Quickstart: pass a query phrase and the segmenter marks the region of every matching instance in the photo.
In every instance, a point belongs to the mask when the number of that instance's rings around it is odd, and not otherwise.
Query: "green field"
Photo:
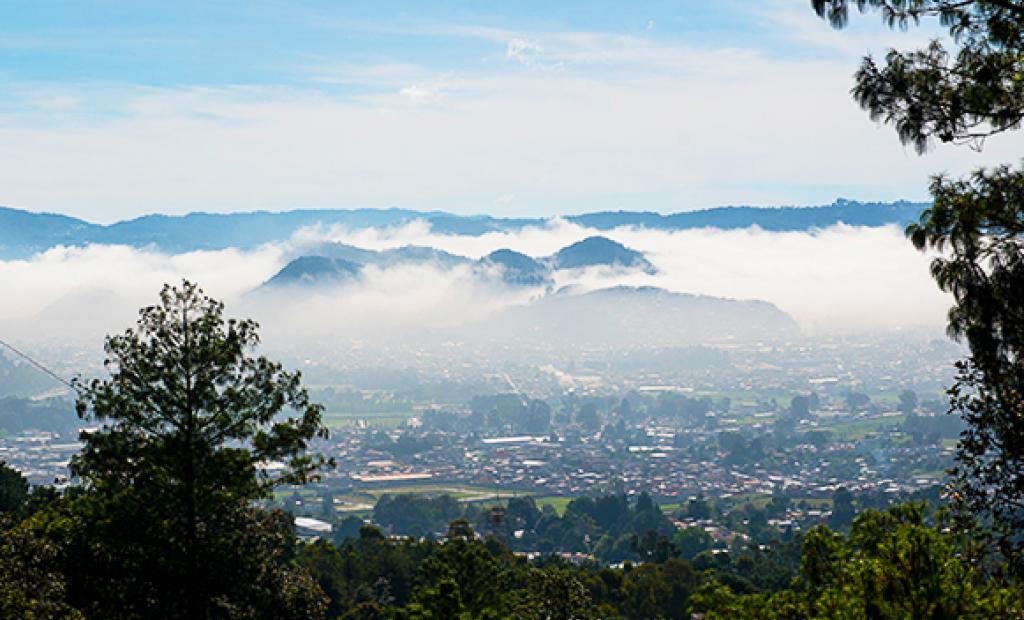
[[[559,496],[545,496],[535,498],[536,504],[542,511],[545,506],[549,505],[553,507],[559,516],[563,515],[568,504],[574,498]]]
[[[493,497],[496,493],[495,488],[470,485],[438,483],[425,483],[421,484],[383,486],[379,487],[369,487],[360,491],[361,495],[377,498],[387,494],[417,494],[440,495],[450,495],[458,499],[466,499],[472,497],[488,495]]]
[[[381,497],[388,494],[421,494],[437,496],[444,495],[449,495],[460,501],[469,503],[482,502],[490,502],[494,500],[496,491],[493,487],[486,487],[453,483],[420,483],[422,484],[369,486],[336,498],[356,508],[349,509],[341,508],[340,511],[345,512],[361,513],[368,512]],[[501,500],[506,501],[512,492],[502,488],[501,493]],[[517,496],[525,493],[516,491]]]
[[[849,420],[841,417],[840,421],[830,424],[822,423],[816,429],[831,431],[835,440],[842,441],[854,441],[862,439],[871,433],[894,429],[903,422],[905,416],[899,416]]]
[[[273,496],[276,501],[281,501],[286,499],[290,499],[293,495],[298,494],[300,498],[305,499],[316,497],[316,491],[312,489],[300,487],[287,487],[283,488],[279,488],[273,491]]]
[[[336,412],[330,411],[323,414],[323,422],[329,428],[348,428],[356,425],[359,420],[366,420],[367,425],[371,427],[393,427],[398,426],[414,416],[411,412],[405,411],[377,412],[369,413],[361,412]]]

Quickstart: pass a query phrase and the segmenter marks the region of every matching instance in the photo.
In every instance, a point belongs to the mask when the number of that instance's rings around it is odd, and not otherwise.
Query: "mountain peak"
[[[356,263],[342,259],[322,256],[302,256],[291,261],[262,286],[273,288],[288,286],[301,286],[346,283],[354,280],[359,277],[361,266]]]
[[[542,263],[527,255],[510,249],[500,249],[492,252],[480,260],[480,264],[485,267],[495,266],[501,269],[501,280],[507,284],[518,286],[545,286],[550,284],[550,276],[548,268]]]
[[[627,247],[618,242],[603,236],[592,236],[572,244],[560,250],[550,257],[549,261],[555,269],[569,269],[603,265],[608,266],[627,268],[637,268],[649,273],[655,273],[655,269],[642,253]]]

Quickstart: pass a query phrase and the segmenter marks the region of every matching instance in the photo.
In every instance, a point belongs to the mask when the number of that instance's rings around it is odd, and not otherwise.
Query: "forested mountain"
[[[18,433],[28,430],[37,430],[57,433],[69,439],[74,439],[82,423],[75,413],[73,402],[59,398],[53,398],[34,400],[3,395],[0,399],[0,435]]]
[[[482,283],[537,289],[528,301],[511,304],[471,325],[460,323],[460,336],[465,337],[474,329],[480,329],[488,340],[514,339],[567,345],[582,342],[599,343],[609,346],[671,345],[676,346],[733,340],[746,341],[794,335],[799,331],[794,319],[773,304],[759,300],[740,300],[675,292],[652,286],[614,286],[592,290],[563,282],[556,291],[556,275],[567,269],[610,267],[629,275],[657,273],[644,254],[599,235],[579,241],[548,256],[535,258],[508,249],[498,250],[477,261],[434,249],[411,246],[378,251],[340,244],[320,244],[312,249],[325,255],[296,257],[255,292],[262,294],[288,288],[288,296],[275,298],[286,303],[302,304],[307,298],[301,291],[320,293],[366,281],[364,269],[370,266],[427,265],[440,271],[469,265],[468,275]]]
[[[22,397],[26,398],[36,396],[60,386],[56,381],[42,373],[37,369],[20,359],[13,359],[7,356],[6,352],[0,352],[0,395]]]
[[[735,229],[757,226],[766,230],[781,231],[805,230],[830,226],[841,222],[853,226],[880,226],[888,224],[904,225],[916,219],[918,215],[929,204],[904,201],[889,203],[869,203],[840,199],[831,205],[816,207],[796,207],[790,206],[769,208],[745,206],[729,206],[664,215],[651,212],[608,211],[579,215],[568,219],[585,226],[606,230],[621,226],[634,226],[655,229],[673,230],[699,228]]]
[[[652,274],[657,271],[643,254],[605,237],[594,236],[572,244],[547,257],[535,258],[507,249],[496,250],[478,261],[430,247],[410,246],[380,250],[371,250],[340,243],[321,243],[302,248],[302,255],[292,260],[264,285],[271,288],[298,283],[309,285],[336,285],[355,281],[363,267],[372,266],[384,268],[407,264],[426,264],[442,270],[447,270],[462,265],[472,265],[477,275],[486,278],[496,275],[505,284],[516,286],[545,286],[552,283],[552,272],[556,270],[606,266],[629,270],[636,269]]]
[[[515,231],[527,226],[543,226],[546,220],[538,218],[497,218],[489,216],[463,216],[440,212],[399,209],[297,210],[283,212],[193,213],[182,216],[150,215],[106,225],[95,224],[71,217],[0,207],[0,258],[22,258],[57,245],[82,245],[92,243],[119,244],[141,247],[152,246],[168,252],[255,247],[265,243],[287,239],[301,228],[340,226],[351,229],[393,226],[418,220],[426,221],[436,233],[475,236],[498,231]],[[769,230],[802,230],[842,223],[859,226],[903,225],[913,220],[926,204],[901,201],[893,203],[865,203],[840,199],[828,206],[763,208],[755,207],[724,207],[665,215],[649,212],[618,211],[589,213],[564,217],[567,221],[600,230],[626,226],[671,230],[708,227],[729,229],[756,226]]]
[[[449,268],[456,265],[470,263],[471,259],[434,248],[410,245],[377,251],[361,248],[343,243],[325,242],[303,248],[303,254],[321,256],[342,260],[361,265],[372,265],[380,267],[387,267],[407,263],[430,263],[442,268]]]
[[[564,289],[528,305],[515,307],[506,312],[499,322],[521,338],[552,342],[595,341],[608,346],[633,346],[643,344],[671,344],[676,346],[727,340],[747,341],[795,334],[798,330],[796,323],[790,316],[772,304],[758,300],[739,300],[708,296],[677,293],[654,287],[619,286],[580,294],[571,289]]]
[[[342,259],[319,256],[302,256],[289,263],[269,280],[264,286],[272,288],[297,285],[310,286],[345,283],[357,279],[361,268],[359,264]]]
[[[495,268],[500,270],[500,278],[507,284],[518,286],[542,286],[550,283],[550,271],[544,264],[525,254],[508,249],[499,249],[489,254],[479,262],[482,269]]]
[[[560,250],[546,261],[556,269],[564,269],[581,268],[600,265],[627,268],[637,268],[649,273],[654,273],[655,269],[642,253],[628,248],[619,243],[601,236],[593,236],[582,240]]]

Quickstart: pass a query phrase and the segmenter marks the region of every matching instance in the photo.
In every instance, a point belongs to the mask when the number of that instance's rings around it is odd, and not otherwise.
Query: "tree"
[[[938,176],[931,183],[933,203],[906,232],[918,250],[938,250],[930,271],[941,289],[952,294],[956,303],[949,312],[948,331],[952,337],[965,339],[971,356],[958,364],[958,381],[950,390],[951,412],[959,414],[968,425],[957,448],[955,476],[959,497],[971,512],[994,523],[1004,553],[1014,559],[1017,570],[1024,572],[1024,540],[1018,534],[1024,527],[1024,211],[1024,172],[1003,165],[959,180]],[[852,94],[872,117],[894,125],[901,140],[924,152],[932,139],[981,147],[986,136],[1019,128],[1024,117],[1024,0],[813,0],[814,9],[838,28],[847,24],[850,8],[881,11],[888,25],[905,28],[927,17],[937,17],[948,30],[956,50],[949,52],[939,40],[912,52],[889,51],[881,68],[871,57],[863,59]]]
[[[851,391],[846,394],[846,402],[848,407],[852,412],[866,408],[870,403],[870,397],[863,393]]]
[[[697,555],[712,548],[714,541],[712,537],[701,527],[685,527],[677,530],[672,539],[673,545],[682,559],[691,560]]]
[[[67,603],[65,595],[66,585],[62,575],[53,570],[53,560],[58,551],[57,546],[43,537],[27,522],[5,530],[0,535],[0,618],[26,620],[81,620],[85,617]]]
[[[688,502],[687,507],[687,515],[695,519],[709,519],[711,516],[711,507],[701,492],[696,497]]]
[[[797,587],[774,594],[758,594],[738,597],[713,581],[705,585],[694,598],[692,610],[705,612],[707,620],[738,619],[874,618],[880,620],[919,618],[950,620],[966,618],[1018,618],[1024,610],[1024,597],[1019,589],[987,574],[978,566],[971,542],[950,528],[943,515],[930,515],[923,504],[896,505],[885,512],[870,510],[858,514],[848,537],[841,536],[822,526],[812,528],[804,539],[800,576]]]
[[[797,420],[808,418],[810,416],[811,408],[811,402],[809,397],[804,395],[797,395],[792,398],[788,411],[788,415]]]
[[[14,513],[19,511],[28,499],[29,491],[29,486],[27,481],[19,471],[10,466],[4,461],[0,461],[0,513]]]
[[[576,423],[580,425],[585,432],[593,433],[600,429],[601,421],[595,403],[588,402],[583,404],[577,412],[575,417]]]
[[[1017,0],[812,0],[815,11],[839,29],[847,24],[851,7],[856,6],[860,11],[879,10],[887,24],[905,29],[929,17],[937,17],[949,31],[956,51],[952,54],[941,41],[934,41],[924,49],[907,52],[889,51],[882,67],[868,55],[856,74],[853,96],[873,119],[893,124],[902,142],[912,144],[922,153],[934,137],[943,142],[966,143],[976,146],[987,136],[1019,127],[1024,116],[1024,36],[1021,25],[1024,20],[1024,2]]]
[[[259,342],[256,322],[223,318],[223,304],[205,295],[196,285],[186,281],[179,287],[164,286],[158,304],[142,309],[136,327],[105,340],[107,379],[78,384],[78,414],[102,425],[97,431],[83,434],[84,448],[70,464],[89,492],[70,507],[72,527],[64,533],[79,545],[72,562],[81,587],[71,586],[76,596],[92,600],[88,615],[111,618],[129,617],[198,618],[231,617],[316,617],[323,609],[308,578],[285,569],[294,537],[289,517],[255,510],[252,505],[281,483],[302,483],[314,477],[325,459],[305,453],[310,439],[326,436],[320,406],[310,402],[298,373],[285,372],[279,364],[251,353]],[[280,474],[264,465],[271,462],[283,462]]]
[[[847,528],[853,523],[855,512],[852,495],[848,489],[844,487],[840,487],[834,491],[832,499],[833,500],[832,513],[828,524],[833,528],[838,530]]]
[[[334,527],[334,531],[333,540],[336,546],[340,546],[346,539],[355,539],[359,537],[360,529],[366,524],[362,519],[353,515],[349,515],[342,520],[338,525]]]
[[[551,411],[550,407],[546,402],[536,399],[531,399],[523,415],[522,429],[526,432],[537,435],[544,434],[550,430],[551,422]]]
[[[528,572],[527,587],[522,601],[517,604],[512,617],[518,620],[585,620],[591,617],[589,610],[591,601],[586,589],[582,583],[568,571],[552,568],[532,569]]]
[[[498,560],[483,545],[476,542],[472,537],[472,531],[466,526],[460,526],[455,538],[451,538],[420,564],[419,569],[421,585],[412,598],[428,609],[442,610],[435,613],[436,618],[459,618],[458,613],[451,613],[455,609],[469,611],[472,617],[480,617],[484,610],[499,605],[510,589]]]
[[[899,411],[907,416],[913,416],[916,412],[918,404],[918,399],[916,394],[913,390],[905,389],[900,392],[898,396],[899,402]]]

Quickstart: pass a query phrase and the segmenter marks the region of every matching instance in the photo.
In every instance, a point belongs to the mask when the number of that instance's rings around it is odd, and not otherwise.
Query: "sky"
[[[149,2],[0,2],[0,205],[110,222],[146,214],[268,209],[398,207],[508,216],[551,216],[609,209],[673,212],[722,205],[830,204],[837,197],[865,200],[927,199],[927,178],[938,171],[961,175],[978,166],[1019,159],[1024,135],[992,138],[980,154],[963,147],[939,147],[921,158],[898,142],[891,128],[876,126],[849,98],[852,75],[863,54],[920,45],[939,32],[931,25],[904,33],[886,30],[874,14],[856,20],[848,31],[836,32],[815,17],[807,0],[701,0],[593,2],[343,2],[209,1]]]

